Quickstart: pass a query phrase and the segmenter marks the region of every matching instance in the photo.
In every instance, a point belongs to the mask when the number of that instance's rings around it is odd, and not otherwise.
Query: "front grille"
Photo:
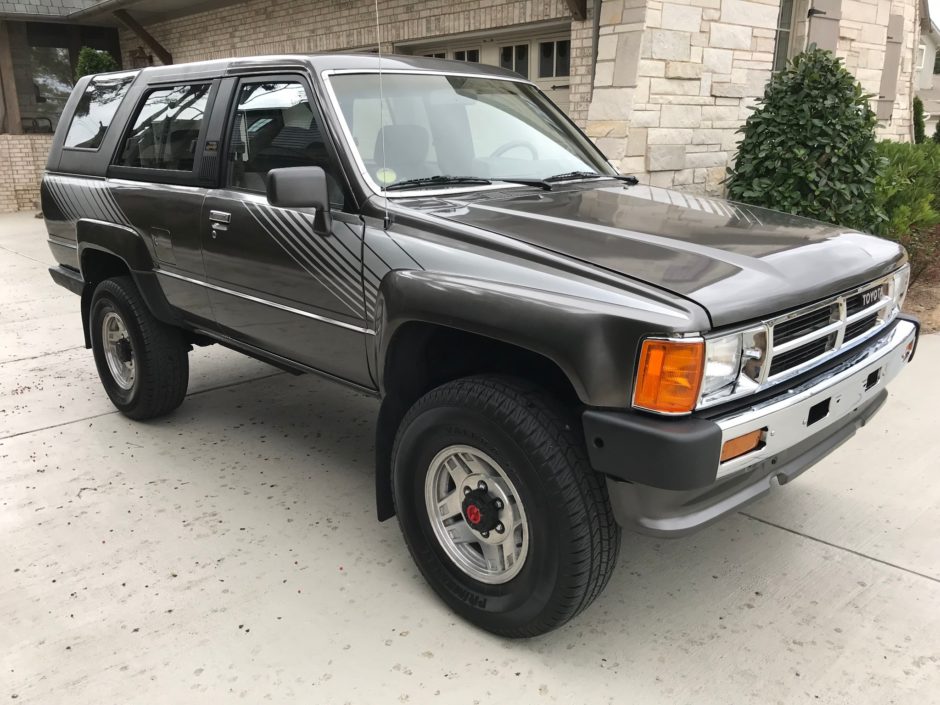
[[[880,286],[870,287],[851,296],[846,299],[846,310],[847,316],[851,316],[866,308],[865,301],[867,297],[875,298],[879,298],[876,293]]]
[[[789,369],[801,365],[822,355],[833,348],[834,336],[830,335],[774,357],[770,367],[769,376],[773,377],[784,372]]]
[[[774,342],[778,345],[789,342],[820,329],[824,327],[833,321],[833,307],[829,305],[804,315],[795,317],[777,324],[774,330]]]
[[[850,324],[846,327],[845,338],[846,341],[853,340],[866,332],[877,326],[878,322],[878,318],[877,314],[872,314]]]
[[[896,312],[884,282],[869,284],[806,309],[781,316],[768,322],[770,327],[772,346],[764,361],[769,367],[765,378],[756,382],[774,382],[785,376],[796,374],[818,363],[822,358],[833,355],[851,341],[855,341],[885,324]]]
[[[871,338],[888,325],[900,313],[894,295],[893,274],[830,298],[759,323],[741,330],[743,355],[737,378],[731,388],[726,387],[711,395],[703,396],[697,408],[705,408],[755,393],[810,371],[843,352]]]

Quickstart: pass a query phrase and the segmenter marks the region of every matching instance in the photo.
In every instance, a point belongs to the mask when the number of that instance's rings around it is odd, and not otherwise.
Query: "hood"
[[[761,208],[651,187],[594,182],[548,192],[508,190],[479,192],[445,200],[430,208],[437,216],[494,232],[639,280],[693,300],[707,310],[715,327],[769,316],[838,293],[892,271],[904,260],[903,250],[893,242],[838,227]],[[412,205],[422,209],[431,205],[425,201]]]

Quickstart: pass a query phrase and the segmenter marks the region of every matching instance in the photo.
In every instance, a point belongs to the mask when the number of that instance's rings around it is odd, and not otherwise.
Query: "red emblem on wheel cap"
[[[481,520],[481,511],[476,505],[472,504],[467,507],[466,512],[466,517],[469,522],[474,525],[478,525]]]

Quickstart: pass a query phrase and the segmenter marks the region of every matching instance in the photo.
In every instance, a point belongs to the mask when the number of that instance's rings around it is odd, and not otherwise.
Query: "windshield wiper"
[[[467,176],[435,175],[435,176],[416,178],[399,181],[385,187],[384,190],[403,190],[420,188],[424,186],[467,185],[490,185],[492,181],[483,177]]]
[[[618,180],[628,184],[634,185],[638,183],[638,179],[634,176],[630,175],[613,175],[587,171],[572,171],[547,177],[541,181],[549,183],[566,180],[594,178],[610,178]]]
[[[552,189],[551,184],[546,180],[534,178],[510,178],[494,177],[498,181],[508,183],[537,187],[550,192]]]
[[[606,178],[615,179],[630,185],[634,185],[638,183],[638,179],[634,176],[628,175],[611,175],[585,171],[574,171],[547,177],[543,179],[531,178],[509,178],[495,177],[496,181],[530,186],[540,188],[546,191],[552,191],[552,183],[565,180],[571,180],[581,178]]]

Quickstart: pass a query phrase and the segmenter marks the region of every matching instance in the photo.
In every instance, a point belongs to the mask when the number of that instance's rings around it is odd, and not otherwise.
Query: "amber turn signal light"
[[[756,449],[760,446],[765,429],[761,428],[726,441],[723,445],[720,457],[720,462],[724,462],[741,456]]]
[[[643,342],[640,355],[634,397],[634,407],[665,413],[690,413],[696,405],[703,376],[705,347],[703,341],[661,340],[650,339]]]

